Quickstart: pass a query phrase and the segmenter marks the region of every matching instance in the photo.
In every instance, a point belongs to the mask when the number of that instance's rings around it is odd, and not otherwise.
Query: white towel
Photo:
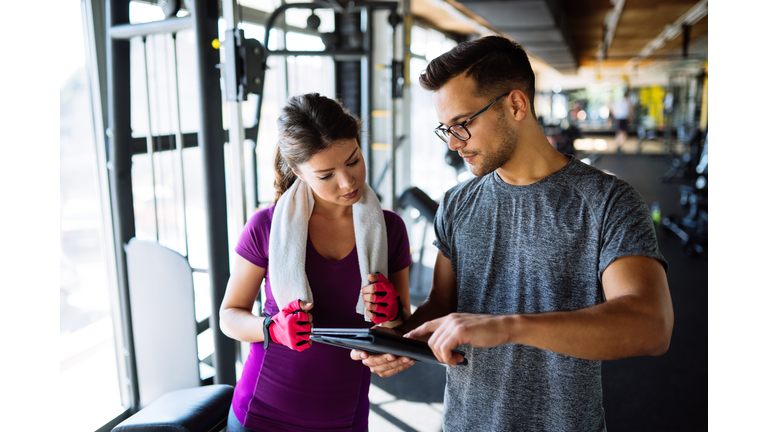
[[[272,293],[279,308],[283,308],[296,299],[313,303],[313,296],[305,272],[307,238],[309,220],[315,203],[311,189],[302,179],[297,179],[291,187],[281,196],[276,205],[270,231],[268,268]],[[352,206],[355,240],[362,283],[361,288],[370,284],[366,275],[379,272],[388,278],[388,246],[385,222],[381,206],[373,190],[366,183],[362,189],[361,199]],[[365,315],[364,302],[360,294],[356,307],[356,312],[364,316],[367,322],[371,320]]]

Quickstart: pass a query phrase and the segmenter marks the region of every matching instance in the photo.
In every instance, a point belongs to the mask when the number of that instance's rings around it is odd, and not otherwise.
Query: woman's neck
[[[352,216],[352,206],[347,206],[335,204],[324,200],[318,197],[316,193],[312,191],[314,199],[314,205],[312,213],[313,216],[317,215],[327,219],[340,219]]]

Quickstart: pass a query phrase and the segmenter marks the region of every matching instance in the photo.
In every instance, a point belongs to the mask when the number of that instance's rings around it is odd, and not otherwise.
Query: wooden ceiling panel
[[[663,33],[666,27],[672,24],[698,4],[700,0],[626,0],[603,65],[610,67],[610,65],[623,66],[630,59],[636,57],[647,44]],[[571,42],[576,61],[581,66],[595,65],[598,50],[604,36],[603,31],[606,16],[613,8],[612,0],[566,0],[560,3],[572,38]],[[440,23],[445,27],[444,19],[448,18],[427,5],[428,0],[413,0],[413,14],[433,23]],[[668,57],[682,50],[682,36],[678,36],[657,51],[658,58]],[[474,14],[459,0],[446,0],[446,2],[484,25],[489,24],[484,20],[489,18]],[[708,34],[708,21],[705,17],[691,27],[691,41]],[[467,29],[457,26],[450,30],[463,34]],[[499,1],[499,8],[509,8],[503,1]]]
[[[708,17],[704,17],[691,27],[689,44],[692,44],[696,40],[708,34]],[[665,55],[682,54],[683,35],[682,34],[668,42],[665,46],[658,50],[658,54]],[[689,45],[689,53],[693,53],[693,47]]]
[[[672,0],[668,1],[652,0],[627,0],[617,26],[612,43],[606,54],[609,59],[628,59],[635,56],[652,40],[664,31],[666,26],[672,24],[694,6],[699,0]]]
[[[581,64],[582,59],[590,57],[594,59],[603,35],[603,25],[605,21],[605,16],[613,7],[610,0],[588,0],[586,1],[565,1],[561,3],[566,16],[573,39],[572,39],[574,54],[577,58],[577,62]]]

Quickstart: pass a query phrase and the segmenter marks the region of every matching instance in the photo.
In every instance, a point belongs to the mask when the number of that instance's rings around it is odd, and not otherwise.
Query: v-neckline
[[[341,265],[344,261],[350,258],[356,251],[356,244],[353,248],[348,255],[344,257],[337,261],[334,261],[324,256],[315,248],[310,235],[307,235],[307,241],[308,245],[313,252],[318,256],[328,263],[329,263],[335,266]]]

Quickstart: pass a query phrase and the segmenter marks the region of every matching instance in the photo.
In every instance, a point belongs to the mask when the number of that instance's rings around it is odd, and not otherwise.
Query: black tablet
[[[323,343],[349,349],[355,349],[377,354],[390,354],[407,357],[422,362],[442,364],[434,355],[426,342],[406,338],[386,332],[373,329],[363,328],[359,329],[351,328],[314,328],[310,338],[313,342]],[[454,350],[453,352],[464,355],[461,351]],[[467,364],[465,360],[461,364]]]

